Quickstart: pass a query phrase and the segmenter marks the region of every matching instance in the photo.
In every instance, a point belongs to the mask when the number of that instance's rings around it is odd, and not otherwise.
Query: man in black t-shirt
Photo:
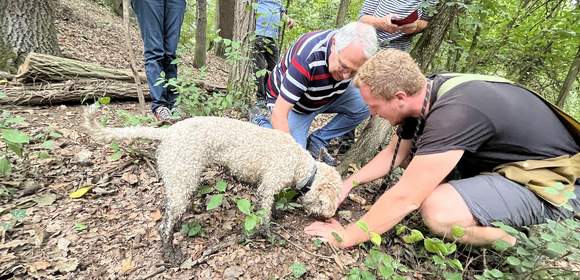
[[[395,50],[385,50],[376,55],[364,64],[355,78],[355,82],[371,112],[386,119],[393,125],[400,125],[397,135],[393,136],[390,144],[365,166],[344,181],[341,201],[349,194],[354,182],[365,183],[384,176],[414,152],[414,156],[397,184],[384,193],[361,219],[372,232],[382,233],[392,228],[411,212],[420,208],[425,223],[435,233],[450,237],[451,226],[458,225],[466,230],[461,242],[484,246],[500,239],[514,245],[517,239],[490,223],[497,221],[516,227],[543,223],[548,219],[557,220],[574,216],[574,212],[554,206],[536,195],[526,187],[507,179],[501,175],[488,173],[499,164],[529,160],[546,159],[566,155],[577,155],[580,151],[579,145],[554,112],[539,98],[529,91],[512,84],[482,81],[470,81],[459,84],[438,98],[437,91],[448,76],[434,75],[427,80],[408,53]],[[316,222],[304,229],[308,234],[320,236],[341,247],[349,247],[368,240],[368,235],[353,223],[344,228],[336,220],[328,222]],[[577,184],[574,189],[576,197],[567,201],[577,212],[580,207],[580,188]],[[447,180],[454,169],[459,176],[454,180]],[[338,243],[333,233],[338,234],[343,241]]]

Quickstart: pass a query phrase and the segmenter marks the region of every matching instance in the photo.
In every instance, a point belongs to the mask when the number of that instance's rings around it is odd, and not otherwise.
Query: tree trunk
[[[361,133],[360,137],[351,148],[346,153],[341,161],[340,165],[337,168],[338,172],[344,175],[348,172],[350,167],[354,165],[358,168],[360,168],[374,157],[382,147],[386,146],[390,140],[391,130],[391,126],[389,122],[377,116],[371,118]]]
[[[206,65],[206,40],[207,18],[207,4],[206,0],[197,0],[197,4],[196,8],[197,12],[197,20],[195,48],[194,60],[193,64],[195,68],[200,68]]]
[[[0,105],[24,105],[28,106],[45,105],[52,105],[66,103],[73,103],[78,104],[87,103],[92,103],[100,97],[106,96],[110,97],[114,100],[135,100],[137,96],[137,89],[136,84],[122,81],[107,80],[83,79],[81,80],[72,80],[60,83],[40,84],[29,85],[29,84],[9,85],[0,87],[0,91],[3,91],[7,95],[3,98],[0,98]],[[150,100],[148,90],[145,90],[145,97]]]
[[[91,78],[130,81],[134,80],[133,74],[129,71],[116,69],[106,68],[94,63],[89,63],[71,59],[36,53],[30,53],[26,58],[25,62],[20,67],[16,79],[20,82],[50,82],[72,80],[82,78]],[[146,76],[140,73],[141,79],[146,80]]]
[[[234,28],[234,24],[236,0],[218,0],[216,7],[216,25],[219,30],[219,37],[226,39],[233,40]],[[216,44],[216,55],[225,58],[225,46],[222,42]]]
[[[16,67],[25,60],[24,59],[29,52],[33,52],[49,54],[57,56],[61,55],[56,35],[56,31],[53,19],[54,12],[58,4],[58,0],[2,0],[0,3],[0,33],[4,38],[6,44],[12,48],[15,54],[14,67]]]
[[[350,0],[340,0],[340,3],[338,13],[336,19],[336,26],[339,27],[343,26],[345,22],[345,20],[348,10],[348,8],[350,4]]]
[[[562,87],[559,93],[558,98],[556,104],[558,107],[563,108],[567,97],[574,82],[577,78],[580,71],[580,47],[579,47],[576,55],[574,60],[571,65],[566,78]]]
[[[481,28],[479,24],[478,24],[473,35],[467,57],[466,62],[462,70],[462,72],[471,72],[475,71],[477,62],[477,58],[475,55],[475,51],[477,48],[480,32],[481,34]]]
[[[253,0],[237,0],[236,4],[234,41],[239,42],[240,46],[238,59],[234,63],[228,82],[228,90],[235,92],[243,99],[255,96],[255,85],[253,71],[253,64],[250,58],[255,26],[255,13],[252,7]]]
[[[429,23],[429,27],[423,31],[423,33],[411,52],[411,54],[415,59],[424,73],[426,72],[439,49],[444,38],[455,20],[456,16],[460,11],[461,9],[460,5],[456,4],[447,5],[447,3],[452,3],[448,1],[440,1],[437,8],[438,12]]]

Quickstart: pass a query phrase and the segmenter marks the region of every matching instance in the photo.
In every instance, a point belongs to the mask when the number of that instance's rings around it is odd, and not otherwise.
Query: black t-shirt
[[[431,108],[426,118],[416,145],[416,155],[424,155],[445,152],[451,150],[464,150],[464,154],[457,167],[462,177],[469,177],[484,172],[490,171],[499,164],[525,160],[550,158],[568,154],[576,154],[580,150],[579,146],[557,116],[543,101],[527,90],[512,84],[478,81],[469,81],[456,86],[437,100],[436,93],[440,85],[450,77],[432,76],[433,82],[431,100]],[[399,135],[404,139],[412,139],[417,119],[408,119],[400,126]]]

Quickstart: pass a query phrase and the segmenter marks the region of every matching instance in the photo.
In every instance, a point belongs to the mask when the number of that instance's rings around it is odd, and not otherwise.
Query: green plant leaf
[[[29,141],[29,137],[25,134],[15,129],[3,129],[2,132],[2,137],[8,142],[19,144],[27,144]]]
[[[224,192],[226,191],[227,187],[227,182],[223,180],[221,180],[216,183],[215,187],[218,191],[223,193]]]
[[[292,274],[294,278],[299,278],[303,276],[307,271],[307,270],[304,264],[300,262],[294,262],[290,267]]]
[[[63,136],[62,135],[62,134],[59,133],[55,131],[51,131],[49,134],[49,136],[53,139],[57,139]]]
[[[432,259],[435,264],[439,266],[445,266],[445,259],[439,255],[432,255]]]
[[[250,215],[252,211],[252,209],[251,211],[252,206],[250,201],[246,199],[238,199],[236,203],[239,210],[246,215]]]
[[[449,260],[448,262],[450,266],[460,271],[463,271],[463,267],[461,262],[457,259],[451,259],[453,260]]]
[[[48,150],[52,150],[54,146],[54,141],[52,140],[46,140],[48,141],[44,141],[42,145],[43,147],[44,148]]]
[[[551,242],[549,243],[548,244],[547,249],[551,251],[560,255],[564,254],[567,250],[567,245],[559,242]]]
[[[40,159],[45,159],[50,158],[50,156],[48,152],[46,151],[41,151],[37,153],[36,156]]]
[[[516,252],[518,255],[525,256],[529,256],[531,255],[530,252],[528,252],[525,248],[521,247],[517,247]]]
[[[252,214],[247,216],[246,217],[244,223],[244,229],[248,232],[250,232],[254,230],[258,223],[258,216]]]
[[[11,172],[11,166],[10,162],[6,157],[2,157],[1,159],[0,157],[0,175],[4,176],[8,176]]]
[[[370,236],[370,240],[375,246],[379,247],[381,245],[382,239],[380,234],[374,232],[370,232],[369,234]]]
[[[447,280],[462,280],[462,274],[458,272],[444,272],[444,278]]]
[[[400,235],[399,236],[403,233],[409,228],[405,227],[407,226],[401,225],[400,224],[396,226],[396,235]]]
[[[412,230],[411,230],[410,234],[406,235],[402,237],[403,241],[408,244],[413,244],[419,241],[424,239],[424,237],[422,233],[418,230],[414,229]]]
[[[199,195],[204,195],[212,192],[212,188],[206,185],[203,186],[197,191]]]
[[[464,236],[465,232],[463,227],[457,225],[453,225],[451,231],[453,237],[457,239],[462,238]]]
[[[118,150],[114,152],[109,158],[110,161],[116,161],[120,159],[122,157],[123,153],[122,151]]]
[[[200,223],[193,221],[194,222],[187,223],[182,225],[181,232],[187,236],[190,237],[194,237],[200,234],[202,230],[202,227]]]
[[[17,155],[21,157],[23,156],[23,145],[19,143],[17,143],[7,142],[7,147]]]
[[[224,194],[218,194],[212,196],[207,204],[206,210],[210,210],[214,209],[218,207],[222,204],[224,196]]]
[[[493,243],[493,248],[497,251],[501,252],[506,250],[512,246],[504,240],[498,240]]]
[[[11,215],[17,220],[20,221],[27,217],[27,211],[24,209],[15,209],[11,211],[10,210]]]
[[[497,278],[502,278],[504,274],[500,270],[496,269],[491,269],[493,270],[489,270],[489,273],[492,277]]]
[[[513,256],[509,256],[506,260],[507,263],[513,266],[520,266],[521,264],[520,258],[519,260],[518,258]]]
[[[111,98],[107,96],[103,96],[105,97],[100,97],[98,100],[99,103],[103,105],[107,105],[110,104]]]
[[[395,274],[395,269],[390,261],[387,263],[383,262],[378,266],[378,274],[384,279],[390,279],[393,274]]]
[[[87,229],[87,225],[80,223],[75,223],[74,225],[74,229],[78,232],[79,232],[83,231]]]

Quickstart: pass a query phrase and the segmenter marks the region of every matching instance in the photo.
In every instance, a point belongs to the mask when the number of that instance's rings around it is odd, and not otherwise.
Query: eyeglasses
[[[340,72],[344,73],[345,74],[349,74],[349,76],[353,76],[356,74],[357,70],[353,69],[348,66],[344,64],[340,58],[340,52],[337,52],[337,58]]]

